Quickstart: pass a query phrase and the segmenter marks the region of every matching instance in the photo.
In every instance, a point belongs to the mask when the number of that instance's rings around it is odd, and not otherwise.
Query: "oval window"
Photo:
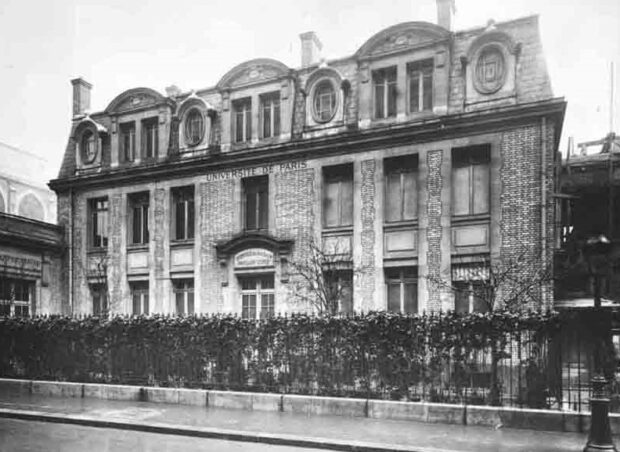
[[[506,72],[504,57],[503,52],[497,46],[488,46],[481,51],[476,62],[474,79],[476,88],[480,93],[490,94],[499,90],[504,84]]]
[[[331,120],[335,114],[336,110],[336,103],[337,99],[336,95],[336,91],[333,84],[330,80],[323,80],[318,83],[314,91],[313,108],[313,116],[316,122],[327,122]]]
[[[185,121],[185,136],[187,144],[193,146],[198,144],[202,141],[204,134],[204,119],[202,113],[196,109],[192,109],[187,115]]]
[[[86,130],[82,135],[80,144],[82,159],[84,163],[91,163],[95,160],[97,153],[95,138],[95,134],[90,130]]]

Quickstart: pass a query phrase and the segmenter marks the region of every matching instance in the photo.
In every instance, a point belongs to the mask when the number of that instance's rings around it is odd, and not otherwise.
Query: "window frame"
[[[199,145],[204,139],[206,128],[206,122],[204,113],[198,107],[193,107],[188,110],[184,117],[183,130],[185,141],[191,147]],[[194,126],[198,128],[198,130],[194,130]],[[197,135],[193,133],[197,131]]]
[[[279,91],[263,94],[259,96],[260,104],[260,123],[261,139],[274,139],[279,137],[281,133],[281,99]],[[269,113],[269,122],[265,122],[266,112],[267,110]],[[267,124],[269,124],[269,133],[265,133]]]
[[[148,160],[157,158],[159,145],[158,141],[159,139],[159,117],[152,117],[142,120],[141,125],[142,133],[141,140],[142,154],[141,152],[142,159]]]
[[[242,178],[242,184],[243,198],[242,202],[243,212],[243,226],[245,231],[264,231],[269,229],[269,175]],[[248,210],[250,205],[249,200],[249,196],[257,196],[253,203],[255,207],[254,217],[255,221],[254,225],[247,224],[250,218]]]
[[[390,224],[413,223],[417,221],[419,216],[419,157],[417,153],[409,155],[393,157],[384,159],[384,224]],[[390,176],[400,174],[399,204],[400,204],[398,219],[390,219],[391,215],[389,213],[390,204],[388,200],[392,198],[392,193],[390,189]],[[413,196],[414,196],[413,205],[415,209],[414,215],[410,218],[406,218],[407,199],[406,198],[406,180],[407,175],[411,175],[413,187],[415,188]]]
[[[275,316],[275,275],[272,273],[270,274],[251,276],[239,276],[238,281],[240,290],[241,304],[241,319],[256,320],[263,319]],[[254,311],[254,315],[250,317],[250,307],[245,307],[246,296],[255,296]],[[264,309],[263,300],[263,295],[271,297],[267,309]],[[248,289],[244,287],[244,282],[254,282],[253,287]],[[269,287],[265,287],[264,281],[270,281]]]
[[[477,145],[465,148],[458,148],[452,149],[451,187],[451,216],[457,218],[480,217],[485,218],[489,216],[491,212],[491,145]],[[456,212],[456,191],[463,192],[464,188],[457,187],[456,178],[456,171],[467,167],[468,183],[467,191],[468,193],[468,207],[466,213]],[[483,174],[486,174],[486,198],[484,201],[487,208],[483,211],[476,211],[476,201],[484,199],[480,197],[477,198],[476,189],[476,179],[477,169],[486,167]]]
[[[386,310],[389,312],[395,312],[390,309],[389,290],[391,284],[393,286],[398,285],[399,293],[399,313],[406,314],[416,314],[419,312],[418,287],[418,268],[414,266],[405,266],[401,267],[393,267],[385,268],[384,272],[385,276],[386,296]],[[414,296],[411,312],[407,312],[406,287],[408,284],[413,286],[413,291],[411,292]],[[390,275],[391,272],[393,274],[397,272],[399,274],[395,277]],[[412,274],[408,276],[407,271]]]
[[[373,106],[373,118],[378,120],[382,119],[395,118],[397,115],[398,89],[397,66],[390,66],[372,71]],[[378,108],[378,88],[382,88],[381,115]]]
[[[36,301],[36,281],[32,280],[7,277],[0,276],[0,315],[7,315],[11,317],[31,317],[35,315]],[[26,300],[21,297],[18,298],[18,293],[27,294]],[[16,290],[19,286],[21,290]]]
[[[150,238],[149,210],[150,208],[150,192],[140,192],[128,195],[129,212],[128,219],[128,229],[130,233],[130,245],[135,246],[148,245]],[[136,229],[136,219],[138,218],[140,222],[139,229]],[[138,236],[139,234],[138,240],[136,240],[136,232],[139,231]],[[139,214],[136,218],[136,211],[139,211]]]
[[[195,315],[196,311],[195,300],[195,283],[194,278],[180,278],[172,280],[172,287],[174,303],[174,309],[175,315],[188,316]],[[183,312],[179,314],[179,294],[182,298],[183,308]]]
[[[352,228],[354,222],[353,218],[355,209],[355,201],[354,166],[351,162],[346,164],[323,167],[322,196],[322,223],[324,229],[347,228]],[[327,225],[327,218],[328,184],[338,183],[337,202],[337,210],[336,215],[338,218],[336,225]],[[350,187],[350,220],[348,223],[343,216],[345,209],[345,202],[343,192],[343,187],[347,183]]]
[[[407,89],[408,93],[407,100],[407,110],[409,114],[417,114],[427,112],[432,112],[434,107],[434,96],[435,92],[434,75],[435,70],[434,65],[434,60],[431,58],[428,59],[418,60],[407,64]],[[425,87],[425,76],[428,76],[430,80],[430,105],[425,105],[427,90]],[[413,109],[414,92],[412,88],[414,78],[417,78],[417,90],[418,96],[416,100],[417,108]],[[430,72],[424,72],[427,68]]]
[[[233,143],[238,144],[250,143],[252,139],[252,99],[251,96],[240,98],[232,101],[232,105],[233,119],[232,123],[233,129]],[[241,122],[241,129],[239,127],[239,122]],[[241,131],[241,136],[238,134]]]
[[[135,143],[136,128],[135,121],[131,121],[119,124],[119,139],[120,161],[125,163],[134,162],[136,157],[136,141]],[[127,145],[129,145],[129,149],[127,149]]]
[[[107,249],[109,242],[109,201],[107,196],[103,197],[91,198],[88,201],[88,222],[87,224],[89,237],[88,242],[89,248],[94,249]],[[96,233],[103,228],[105,235]],[[101,203],[105,203],[105,205],[98,205]],[[103,219],[99,217],[103,215]]]
[[[80,136],[80,145],[79,143],[81,159],[83,163],[88,164],[92,164],[96,159],[98,150],[97,149],[97,136],[95,132],[88,127]]]
[[[329,78],[321,78],[315,82],[312,90],[311,107],[312,117],[316,123],[322,124],[327,123],[333,120],[338,110],[339,96],[337,88],[335,85],[333,80]],[[328,103],[331,107],[327,114],[323,115],[324,112],[323,107],[323,97],[325,97],[329,95]],[[331,94],[321,93],[321,88],[328,87],[331,92]],[[319,107],[317,110],[317,102]]]
[[[129,283],[132,303],[132,316],[143,315],[149,315],[150,311],[150,302],[149,281],[133,281]],[[137,310],[136,308],[140,308]]]
[[[195,237],[196,226],[195,205],[195,190],[193,185],[177,187],[172,188],[172,208],[173,212],[172,219],[172,226],[173,237],[172,241],[178,242],[183,241],[193,241]],[[179,224],[179,205],[183,205],[182,234],[180,233]]]
[[[93,316],[98,316],[107,317],[109,313],[109,302],[107,294],[107,288],[105,284],[89,284],[89,290],[91,295],[92,303],[92,310]]]

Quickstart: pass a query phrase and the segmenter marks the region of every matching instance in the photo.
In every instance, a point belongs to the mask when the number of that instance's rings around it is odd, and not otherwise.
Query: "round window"
[[[84,163],[91,163],[96,159],[97,153],[95,135],[91,130],[86,130],[82,135],[80,143],[81,156]]]
[[[197,109],[192,109],[187,115],[185,121],[185,137],[187,144],[193,146],[198,144],[202,141],[204,134],[204,119],[202,113]]]
[[[336,112],[337,96],[333,83],[329,80],[325,80],[318,82],[314,91],[313,102],[313,117],[316,122],[328,122],[333,118]]]
[[[474,86],[480,93],[489,94],[493,93],[499,90],[504,84],[506,76],[506,68],[504,56],[502,50],[498,47],[493,45],[485,47],[479,52],[475,67],[474,82]]]

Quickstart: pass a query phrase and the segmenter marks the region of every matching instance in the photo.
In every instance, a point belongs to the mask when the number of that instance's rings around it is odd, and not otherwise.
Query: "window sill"
[[[107,254],[107,247],[89,247],[87,250],[87,254],[90,255],[102,255]]]
[[[336,235],[349,233],[353,234],[353,226],[345,226],[329,227],[325,227],[324,225],[322,233],[324,235]]]
[[[468,215],[452,216],[451,219],[452,224],[467,223],[482,223],[490,221],[490,214],[482,214],[480,215]]]
[[[143,244],[128,244],[127,246],[127,250],[130,251],[148,251],[149,247],[149,244],[147,243]]]
[[[191,239],[182,239],[174,240],[170,242],[170,247],[172,248],[176,248],[193,247],[194,245],[194,240],[193,238]]]
[[[383,226],[384,230],[406,229],[411,228],[418,228],[418,220],[416,219],[417,220],[412,220],[393,222],[385,222]]]

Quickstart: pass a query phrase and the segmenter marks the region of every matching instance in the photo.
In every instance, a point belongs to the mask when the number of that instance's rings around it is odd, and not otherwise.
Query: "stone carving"
[[[473,78],[474,86],[479,93],[486,94],[491,94],[501,89],[505,82],[507,69],[505,59],[502,51],[498,46],[490,45],[481,49],[475,62]]]
[[[262,65],[253,65],[248,68],[239,74],[230,84],[232,86],[238,86],[250,83],[254,83],[263,80],[274,78],[280,75],[279,71],[274,68],[268,66]]]
[[[147,106],[156,104],[158,100],[154,97],[144,94],[139,94],[135,95],[132,95],[123,100],[120,105],[116,109],[116,111],[127,111]]]
[[[431,41],[433,40],[430,36],[411,31],[403,33],[389,36],[375,47],[370,53],[374,55],[375,54],[387,53],[393,51],[406,47],[414,46]]]

